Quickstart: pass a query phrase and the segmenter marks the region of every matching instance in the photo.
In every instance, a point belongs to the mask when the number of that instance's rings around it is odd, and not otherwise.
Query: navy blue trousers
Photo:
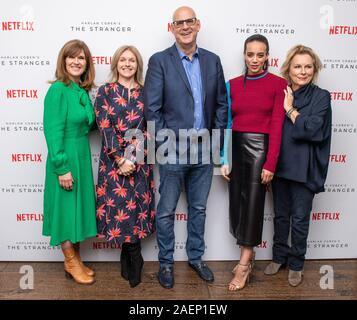
[[[274,217],[273,261],[280,264],[286,264],[289,269],[295,271],[300,271],[303,269],[307,247],[307,242],[312,203],[315,194],[302,183],[297,182],[277,177],[274,177],[272,185],[273,189],[273,195],[275,216]],[[291,231],[291,245],[288,244],[290,229]]]

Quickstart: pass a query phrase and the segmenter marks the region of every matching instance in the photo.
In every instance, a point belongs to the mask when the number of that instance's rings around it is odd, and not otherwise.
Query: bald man
[[[202,260],[205,249],[204,236],[207,200],[211,186],[213,171],[211,140],[212,129],[219,129],[221,133],[219,147],[223,147],[223,132],[227,124],[227,100],[224,76],[220,60],[218,56],[204,49],[197,47],[196,40],[201,24],[193,9],[188,7],[180,7],[174,11],[171,26],[175,41],[174,45],[163,51],[156,53],[150,58],[145,81],[144,99],[146,120],[154,122],[156,134],[157,159],[159,163],[160,181],[160,199],[158,204],[156,220],[160,267],[158,275],[159,282],[165,289],[174,287],[173,259],[175,242],[174,230],[175,210],[183,187],[185,187],[188,205],[187,233],[186,250],[189,264],[204,281],[214,282],[214,274]],[[167,152],[167,158],[158,152],[167,144],[179,145],[179,137],[183,133],[182,129],[196,133],[196,139],[191,141],[184,149],[176,147],[173,152]],[[174,138],[170,137],[162,142],[157,134],[171,128],[171,133],[175,133]],[[195,155],[197,161],[193,161],[190,153]],[[207,144],[208,133],[208,149]]]

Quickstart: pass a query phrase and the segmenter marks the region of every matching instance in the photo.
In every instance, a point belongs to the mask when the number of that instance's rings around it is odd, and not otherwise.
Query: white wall
[[[48,88],[47,80],[53,79],[58,51],[66,41],[76,38],[83,40],[89,45],[96,62],[97,84],[103,84],[109,72],[109,59],[116,49],[123,44],[134,44],[142,53],[146,65],[150,55],[173,44],[173,37],[167,28],[175,8],[184,4],[192,6],[200,19],[202,26],[198,40],[199,45],[218,54],[221,58],[227,80],[240,74],[243,69],[242,51],[244,40],[250,35],[257,32],[267,36],[271,45],[272,72],[277,74],[289,48],[299,43],[312,47],[320,56],[325,66],[318,84],[332,92],[340,92],[344,94],[333,94],[333,118],[332,159],[326,184],[327,192],[316,197],[312,215],[321,220],[311,219],[307,258],[357,258],[357,224],[355,191],[356,187],[357,125],[356,101],[357,97],[357,31],[354,27],[357,14],[357,1],[325,0],[308,1],[262,0],[249,1],[239,0],[211,1],[200,0],[183,2],[175,0],[125,1],[106,0],[101,2],[77,1],[65,1],[57,2],[37,0],[20,1],[0,2],[0,193],[0,261],[40,261],[63,260],[59,248],[49,248],[49,238],[41,236],[42,224],[42,206],[46,152],[46,147],[42,129],[43,100]],[[228,230],[228,207],[227,186],[219,176],[215,175],[208,203],[206,233],[206,260],[224,260],[236,259],[239,255],[239,250]],[[257,259],[270,259],[273,233],[271,194],[267,196],[263,243],[257,250]],[[88,260],[119,260],[118,249],[105,249],[105,244],[93,239],[84,244],[84,258]],[[175,228],[176,236],[176,260],[185,260],[186,222],[178,220],[187,212],[183,195],[179,203]],[[155,236],[144,241],[144,259],[149,260],[158,260]],[[93,159],[93,168],[96,180],[99,151],[99,137],[97,132],[91,136]],[[8,98],[8,92],[24,89],[29,97]],[[351,28],[336,28],[343,34],[331,35],[329,26],[346,26]],[[29,154],[19,162],[13,160],[23,154]],[[102,29],[107,27],[115,27],[114,31]]]

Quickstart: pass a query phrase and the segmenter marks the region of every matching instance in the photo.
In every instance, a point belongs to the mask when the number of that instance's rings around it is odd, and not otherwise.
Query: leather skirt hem
[[[252,133],[232,132],[232,171],[230,176],[229,191],[229,204],[230,230],[232,234],[237,240],[237,244],[248,246],[256,246],[261,243],[263,226],[266,186],[261,183],[261,174],[263,166],[265,162],[268,148],[268,134]]]

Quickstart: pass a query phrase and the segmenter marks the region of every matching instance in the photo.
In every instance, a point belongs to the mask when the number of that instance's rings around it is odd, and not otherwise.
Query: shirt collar
[[[175,44],[176,48],[179,54],[181,60],[185,58],[186,59],[188,59],[187,55],[184,54],[178,47],[176,43]],[[196,46],[196,50],[194,54],[193,53],[193,57],[199,57],[199,53],[198,46]]]

